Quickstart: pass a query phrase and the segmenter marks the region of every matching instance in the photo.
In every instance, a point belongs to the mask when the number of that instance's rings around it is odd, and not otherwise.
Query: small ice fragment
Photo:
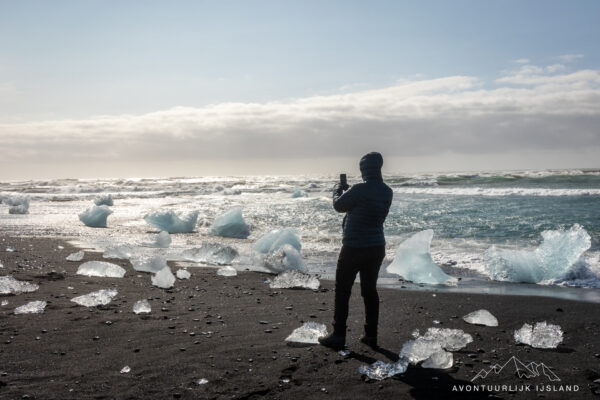
[[[0,261],[0,268],[4,268],[4,266]]]
[[[13,196],[5,196],[3,199],[4,203],[9,206],[9,214],[27,214],[28,212],[30,199],[27,196],[15,195]]]
[[[328,334],[326,326],[323,324],[310,321],[305,323],[300,327],[295,329],[285,340],[291,342],[318,344],[318,338],[324,336]]]
[[[401,358],[395,363],[385,363],[379,360],[374,363],[370,365],[364,365],[359,367],[359,373],[362,375],[366,375],[369,379],[378,380],[382,380],[391,377],[395,375],[404,373],[407,369],[408,365],[408,360]]]
[[[101,194],[95,198],[94,201],[95,205],[99,206],[104,205],[109,206],[113,206],[114,204],[112,194]]]
[[[131,370],[132,369],[128,366],[124,366],[120,371],[121,374],[129,373]]]
[[[45,308],[47,304],[46,301],[33,301],[18,307],[14,310],[14,314],[32,314],[43,313]]]
[[[172,241],[170,234],[166,231],[162,231],[158,234],[153,236],[152,241],[151,241],[145,244],[146,245],[152,247],[164,248],[168,248],[170,245]]]
[[[121,267],[115,264],[107,262],[101,261],[89,261],[80,265],[77,271],[77,274],[80,275],[100,277],[107,277],[120,278],[124,277],[126,271]]]
[[[420,335],[420,333],[419,329],[415,329],[411,334],[412,337],[415,338],[419,337]]]
[[[338,355],[340,355],[342,357],[348,357],[351,353],[351,351],[349,350],[340,350],[339,352],[338,350]]]
[[[119,245],[117,246],[113,246],[109,247],[105,250],[103,254],[103,258],[129,259],[133,254],[133,250],[131,246],[125,245]]]
[[[79,252],[72,253],[68,256],[66,258],[67,261],[81,261],[84,257],[84,251],[77,251]]]
[[[59,245],[59,246],[56,247],[60,250],[64,249],[64,246]]]
[[[289,288],[304,288],[316,290],[320,287],[320,283],[318,279],[314,276],[294,270],[289,271],[285,271],[276,276],[270,284],[270,288],[274,289]]]
[[[2,300],[1,304],[0,302],[1,306],[5,306],[9,304],[10,303],[6,300]]]
[[[161,230],[170,233],[186,233],[193,232],[195,228],[199,212],[195,211],[179,216],[172,210],[168,210],[164,211],[158,211],[148,214],[143,217],[147,223]]]
[[[166,266],[154,275],[151,278],[152,285],[165,289],[168,289],[174,286],[175,281],[175,277],[172,273],[170,267]]]
[[[309,195],[301,189],[297,188],[293,193],[291,197],[293,198],[297,198],[306,197]]]
[[[133,267],[136,271],[145,272],[156,273],[167,267],[167,262],[165,258],[161,255],[156,254],[151,256],[145,255],[140,255],[133,257],[131,257],[130,261]]]
[[[90,227],[107,227],[107,217],[114,212],[105,205],[99,206],[94,206],[87,209],[83,212],[78,215],[81,222]]]
[[[421,366],[424,368],[443,369],[451,368],[453,364],[453,353],[442,350],[434,353],[425,360]]]
[[[432,322],[435,324],[440,324],[440,321],[438,320],[433,320]]]
[[[150,313],[151,311],[151,306],[148,300],[145,299],[141,300],[137,300],[133,307],[133,312],[136,314],[146,313]]]
[[[188,279],[191,277],[191,276],[190,272],[184,269],[178,269],[176,273],[176,277],[181,280]]]
[[[219,268],[216,273],[217,275],[222,276],[228,277],[233,276],[237,276],[237,270],[234,268],[230,266],[225,266],[220,268]]]
[[[0,276],[0,294],[17,294],[36,291],[40,288],[37,284],[21,281],[18,280],[11,276]]]
[[[16,250],[10,247],[7,247],[6,250],[6,252],[13,252]]]
[[[203,385],[208,383],[210,381],[206,380],[208,379],[202,378],[196,381],[197,386],[198,385]]]
[[[440,284],[453,285],[457,285],[457,279],[448,275],[442,271],[440,267],[433,262],[430,252],[430,244],[434,234],[433,230],[426,230],[416,233],[399,245],[397,249],[395,258],[387,268],[387,272],[399,275],[405,279],[417,283],[436,285]]]
[[[284,228],[270,231],[255,242],[253,249],[258,252],[265,254],[274,252],[280,249],[283,245],[287,244],[293,246],[299,253],[301,250],[301,241],[300,236],[297,230],[290,228]]]
[[[270,253],[264,256],[263,261],[263,266],[269,270],[277,273],[289,270],[297,270],[303,272],[307,272],[306,266],[299,252],[295,248],[288,244],[284,244],[281,248],[273,253]]]
[[[555,348],[563,341],[563,332],[560,326],[552,324],[548,324],[546,321],[536,323],[533,327],[529,324],[525,323],[519,330],[514,331],[514,338],[516,342],[527,344],[535,348]]]
[[[248,226],[243,219],[241,207],[234,207],[229,210],[217,216],[212,225],[210,230],[213,235],[226,237],[239,238],[247,238],[250,233]]]
[[[200,247],[186,250],[180,255],[184,260],[214,265],[222,265],[231,264],[234,259],[238,256],[238,252],[233,247],[222,245],[217,243],[203,242]]]
[[[480,309],[472,312],[464,316],[463,315],[463,320],[468,323],[472,324],[488,326],[493,327],[498,327],[498,322],[497,318],[488,311],[484,309]]]
[[[100,305],[105,305],[111,302],[112,300],[118,293],[116,289],[102,289],[97,291],[84,295],[73,298],[71,301],[83,306],[90,307],[94,307]]]

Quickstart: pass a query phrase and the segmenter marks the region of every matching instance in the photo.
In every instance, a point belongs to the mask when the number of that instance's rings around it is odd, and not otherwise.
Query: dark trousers
[[[352,289],[357,273],[360,273],[361,294],[363,298],[365,307],[365,335],[370,336],[377,336],[377,332],[379,308],[379,299],[376,286],[379,270],[385,255],[385,246],[378,246],[361,248],[342,246],[337,263],[336,276],[334,321],[334,334],[345,336],[346,332],[346,323],[348,315],[349,301]]]

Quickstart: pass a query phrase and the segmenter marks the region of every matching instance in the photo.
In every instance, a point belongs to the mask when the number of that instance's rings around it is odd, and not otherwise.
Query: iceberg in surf
[[[231,264],[234,259],[238,256],[238,252],[232,247],[215,243],[203,242],[200,247],[190,249],[183,251],[180,257],[187,261],[216,265],[224,265]]]
[[[0,294],[18,294],[22,293],[33,292],[39,289],[39,287],[37,284],[21,281],[18,280],[11,276],[0,276]]]
[[[14,195],[12,196],[4,196],[1,200],[9,206],[9,214],[28,214],[30,199],[26,196]]]
[[[272,253],[265,255],[262,259],[263,267],[269,270],[269,271],[279,273],[288,270],[297,270],[301,272],[307,272],[306,266],[299,253],[295,248],[288,244],[285,244],[278,250]]]
[[[114,212],[105,205],[101,206],[94,206],[86,210],[78,215],[81,222],[90,227],[107,227],[107,217]]]
[[[529,345],[535,348],[555,348],[563,341],[563,332],[560,326],[546,323],[546,321],[536,323],[534,326],[526,323],[518,330],[514,331],[514,337],[515,341],[521,343]]]
[[[316,290],[320,287],[320,283],[318,279],[314,276],[300,272],[295,270],[286,271],[276,276],[270,284],[270,288],[274,289],[289,288],[304,288]]]
[[[253,248],[256,252],[267,254],[279,250],[283,245],[288,244],[295,248],[298,252],[301,251],[301,245],[300,236],[297,230],[290,228],[284,228],[270,231],[255,242]]]
[[[499,281],[537,283],[547,280],[560,279],[564,277],[580,258],[591,246],[591,237],[580,225],[575,224],[568,230],[549,230],[542,232],[542,242],[534,251],[522,250],[508,250],[498,249],[494,246],[487,250],[485,254],[486,269],[491,279]]]
[[[189,233],[194,231],[196,224],[199,212],[195,211],[179,216],[172,210],[160,211],[160,210],[148,214],[143,217],[147,223],[161,230],[170,233]]]
[[[165,289],[171,288],[174,284],[176,279],[174,275],[172,274],[171,269],[167,266],[155,274],[151,278],[152,285]]]
[[[114,297],[118,294],[117,290],[113,289],[103,289],[91,293],[73,298],[71,301],[83,306],[90,307],[94,307],[100,305],[105,305],[111,302]]]
[[[405,279],[413,282],[434,285],[439,284],[452,285],[456,285],[457,279],[448,275],[442,271],[440,267],[433,262],[430,252],[430,244],[434,234],[433,230],[426,230],[416,233],[399,245],[394,260],[387,268],[387,272],[399,275]]]
[[[152,240],[148,242],[144,243],[144,245],[151,247],[164,248],[168,248],[170,245],[172,241],[170,234],[166,231],[162,231],[158,234],[153,236]]]
[[[113,206],[114,204],[112,196],[112,194],[101,194],[94,199],[94,203],[98,206],[104,205],[109,206]]]
[[[395,375],[404,373],[407,369],[408,365],[408,360],[401,358],[397,362],[391,363],[386,363],[379,360],[370,365],[364,365],[359,367],[359,373],[366,376],[370,379],[375,380],[381,380],[392,377]]]
[[[310,321],[305,323],[300,327],[294,330],[285,340],[291,342],[303,343],[318,344],[318,338],[324,336],[328,334],[326,326],[323,324]]]
[[[493,327],[498,327],[498,322],[497,318],[488,311],[484,309],[480,309],[463,316],[463,320],[468,323],[477,325],[481,325]]]
[[[43,313],[45,308],[47,304],[46,301],[33,301],[18,307],[14,309],[14,314],[32,314]]]
[[[140,255],[131,257],[130,261],[133,267],[136,271],[154,273],[156,273],[167,267],[167,260],[163,256],[159,255],[150,255],[152,256],[144,255]]]
[[[293,193],[291,197],[293,198],[297,198],[306,197],[309,195],[301,189],[297,188]]]
[[[245,222],[242,215],[241,207],[235,207],[217,216],[212,225],[210,230],[213,235],[234,238],[247,238],[250,233],[249,228]]]
[[[77,271],[77,274],[80,275],[100,277],[110,277],[121,278],[125,276],[126,270],[119,266],[115,264],[102,261],[89,261],[80,265]]]

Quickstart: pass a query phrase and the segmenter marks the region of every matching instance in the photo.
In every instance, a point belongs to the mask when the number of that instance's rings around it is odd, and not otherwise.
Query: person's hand
[[[339,184],[342,186],[342,190],[345,191],[347,191],[350,187],[351,186],[346,183],[347,184],[343,185]]]

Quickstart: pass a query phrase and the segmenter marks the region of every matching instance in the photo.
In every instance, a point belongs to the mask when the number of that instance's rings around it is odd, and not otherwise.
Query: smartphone
[[[347,184],[347,178],[346,174],[340,174],[340,183],[345,187]]]

